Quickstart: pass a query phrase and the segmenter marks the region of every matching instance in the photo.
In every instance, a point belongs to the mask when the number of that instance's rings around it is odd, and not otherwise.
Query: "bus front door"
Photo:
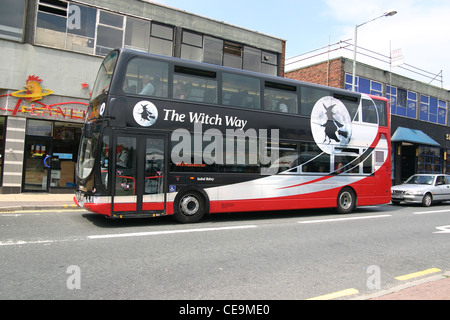
[[[133,135],[118,134],[115,139],[116,143],[115,174],[112,183],[113,188],[112,207],[112,213],[114,217],[127,214],[139,214],[162,215],[165,211],[166,189],[165,177],[166,163],[166,140],[163,136]]]

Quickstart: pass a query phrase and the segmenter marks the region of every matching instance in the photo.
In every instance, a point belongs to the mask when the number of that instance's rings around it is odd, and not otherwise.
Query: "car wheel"
[[[430,193],[426,193],[428,194],[425,194],[422,200],[422,205],[426,207],[427,207],[431,206],[432,202],[432,195]]]

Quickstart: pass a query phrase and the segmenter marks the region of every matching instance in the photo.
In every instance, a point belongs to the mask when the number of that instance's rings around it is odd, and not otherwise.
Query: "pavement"
[[[353,300],[450,300],[450,271],[443,271],[431,276],[419,278],[415,281],[409,282],[387,290],[382,290],[370,295],[358,296]],[[74,193],[66,194],[21,193],[23,194],[0,194],[0,213],[33,210],[50,210],[73,209],[78,208],[73,201]]]

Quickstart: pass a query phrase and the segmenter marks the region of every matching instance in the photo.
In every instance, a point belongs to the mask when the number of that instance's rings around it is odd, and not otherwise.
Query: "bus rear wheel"
[[[199,192],[195,191],[186,191],[177,195],[175,199],[174,208],[174,216],[177,221],[181,223],[194,223],[200,221],[206,213],[206,203],[204,197]]]
[[[337,202],[337,209],[338,213],[344,214],[348,214],[352,212],[355,209],[356,205],[356,195],[353,189],[346,187],[341,190],[338,195]]]

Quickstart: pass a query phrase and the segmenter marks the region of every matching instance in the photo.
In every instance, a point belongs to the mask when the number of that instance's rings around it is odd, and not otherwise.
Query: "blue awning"
[[[423,132],[419,130],[411,129],[402,127],[398,127],[398,128],[394,134],[391,139],[392,142],[406,142],[433,146],[440,147],[440,144]]]

